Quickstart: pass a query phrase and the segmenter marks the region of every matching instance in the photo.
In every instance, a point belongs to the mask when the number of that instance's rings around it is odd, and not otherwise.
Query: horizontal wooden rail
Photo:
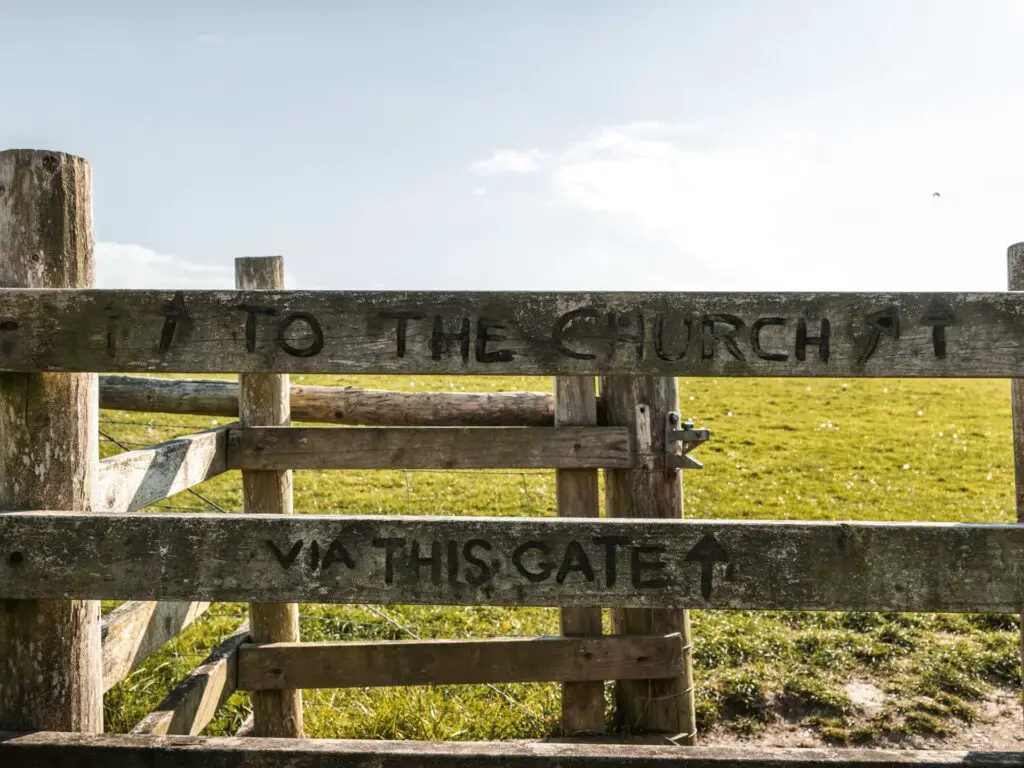
[[[290,389],[291,413],[293,421],[375,426],[553,426],[554,398],[549,392],[403,392],[352,387],[301,385],[293,384]],[[184,379],[113,375],[99,376],[100,408],[113,410],[199,415],[238,418],[238,381],[211,379]]]
[[[272,291],[46,290],[2,289],[0,297],[4,351],[0,364],[2,371],[173,372],[289,372],[304,373],[725,376],[1020,377],[1024,374],[1024,293],[488,293]]]
[[[564,768],[778,768],[826,766],[833,768],[890,768],[897,765],[918,768],[947,768],[973,766],[980,768],[1021,768],[1024,752],[993,752],[842,749],[689,747],[527,742],[440,742],[364,740],[328,740],[219,737],[149,736],[42,732],[22,734],[0,731],[0,763],[6,768],[36,768],[45,764],[82,768],[237,768],[257,765],[261,768],[326,768],[333,765],[348,768]]]
[[[99,462],[94,493],[94,510],[104,512],[133,512],[187,489],[226,471],[227,437],[229,425],[196,434],[177,438],[148,448],[130,451],[110,457]]]
[[[284,643],[242,646],[238,663],[238,688],[243,690],[405,686],[529,682],[568,682],[658,678],[678,674],[682,665],[680,635],[659,636],[575,637],[395,641],[379,642]]]
[[[149,656],[176,636],[206,611],[210,604],[206,602],[177,602],[130,601],[122,604],[103,617],[101,628],[103,657],[103,691],[108,690],[123,679],[146,660]]]
[[[243,622],[235,632],[214,648],[202,664],[195,669],[150,713],[132,730],[131,734],[164,735],[198,735],[213,718],[218,708],[236,689],[238,649],[250,640],[248,622]]]
[[[314,427],[254,427],[232,430],[229,436],[228,469],[261,470],[307,469],[470,469],[493,468],[626,468],[633,463],[628,429],[619,427],[459,428],[378,427],[374,428]]]
[[[533,518],[443,518],[384,516],[180,514],[136,515],[40,512],[0,513],[0,599],[88,598],[345,603],[646,607],[667,608],[901,611],[983,613],[1020,612],[1024,605],[1024,525],[926,524]]]

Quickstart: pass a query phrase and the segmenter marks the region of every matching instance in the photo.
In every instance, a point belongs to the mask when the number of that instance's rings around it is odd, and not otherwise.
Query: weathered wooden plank
[[[248,623],[244,621],[235,632],[213,649],[208,657],[171,691],[169,695],[132,730],[133,735],[198,735],[213,718],[217,709],[236,689],[238,649],[251,640]]]
[[[0,370],[363,373],[724,376],[1013,377],[1024,371],[1024,295],[1009,293],[498,293],[263,291],[4,291],[0,292],[4,352]]]
[[[1024,524],[1024,378],[1013,378],[1011,382],[1012,437],[1014,452],[1016,518],[1018,522]],[[1024,243],[1016,243],[1008,248],[1007,256],[1008,270],[1008,288],[1012,291],[1024,291]],[[1024,613],[1020,613],[1020,658],[1024,670]],[[1022,713],[1024,713],[1024,700],[1022,700]]]
[[[250,373],[239,376],[239,416],[243,427],[288,427],[290,420],[289,375]],[[266,737],[303,737],[303,716],[301,690],[257,691],[252,696],[255,735]],[[244,511],[250,513],[293,515],[293,477],[289,467],[282,467],[280,471],[242,471]],[[251,631],[255,642],[296,642],[300,639],[298,607],[294,602],[254,602],[249,605]],[[284,287],[284,265],[281,257],[235,259],[236,288],[262,290],[279,289]]]
[[[607,516],[615,518],[678,519],[682,517],[682,472],[665,470],[666,414],[678,411],[677,380],[670,377],[603,377],[600,384],[607,408],[607,423],[627,427],[636,437],[637,467],[604,472]],[[619,725],[631,731],[679,734],[680,744],[696,744],[696,729],[690,625],[688,611],[629,607],[612,610],[612,630],[619,635],[677,633],[682,640],[684,665],[675,676],[658,680],[619,680],[616,684],[616,716]]]
[[[90,600],[0,604],[0,727],[96,731],[103,730],[100,603]],[[94,375],[43,375],[29,374],[0,375],[0,510],[44,507],[78,511],[91,508],[97,448],[97,383]],[[91,189],[91,170],[86,160],[64,153],[29,150],[0,151],[0,286],[30,289],[87,287],[92,284],[94,267]],[[0,310],[0,337],[17,326],[18,319]],[[6,341],[0,338],[0,359],[7,353]]]
[[[529,518],[298,515],[144,514],[88,514],[41,512],[0,513],[0,599],[70,598],[312,602],[670,608],[980,612],[1020,612],[1024,605],[1024,526],[1000,524],[927,524]]]
[[[132,512],[185,490],[226,471],[227,435],[230,426],[223,426],[214,429],[174,439],[148,448],[130,451],[110,457],[99,462],[94,497],[94,510],[109,512]]]
[[[566,735],[604,733],[605,727],[604,680],[578,682],[565,682],[562,687],[561,732]],[[592,377],[555,377],[556,427],[596,425],[597,421],[596,396],[596,380]],[[557,514],[562,517],[598,517],[600,513],[597,470],[563,469],[556,472]],[[569,608],[560,610],[560,626],[562,634],[568,636],[598,636],[603,633],[601,607]]]
[[[103,687],[104,693],[123,679],[146,660],[153,653],[175,637],[208,609],[209,602],[181,602],[127,601],[103,617],[101,626],[103,658]]]
[[[629,434],[624,428],[591,427],[480,428],[378,427],[373,428],[315,427],[254,427],[231,431],[228,440],[228,468],[244,470],[291,469],[467,469],[490,468],[578,468],[629,467],[632,461]]]
[[[552,426],[554,402],[551,393],[535,392],[403,392],[352,387],[297,385],[290,386],[291,414],[294,421],[374,426]],[[238,414],[238,382],[214,379],[184,379],[115,375],[101,375],[100,380],[100,408],[114,410],[219,416],[236,418]]]
[[[372,642],[287,643],[242,646],[238,664],[238,688],[244,690],[474,684],[516,682],[574,682],[624,678],[644,679],[677,673],[680,667],[679,637],[604,637],[506,638]]]
[[[69,768],[194,768],[330,768],[561,768],[749,768],[789,768],[793,766],[828,766],[832,768],[883,768],[887,766],[913,766],[917,768],[950,768],[955,765],[994,768],[1021,768],[1024,752],[778,748],[681,747],[584,743],[508,742],[428,742],[420,741],[272,739],[268,738],[98,735],[47,732],[25,733],[0,732],[0,760],[5,768],[35,768],[42,765],[59,765]]]

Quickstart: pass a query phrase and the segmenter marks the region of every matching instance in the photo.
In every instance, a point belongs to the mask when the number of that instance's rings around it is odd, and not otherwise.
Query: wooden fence
[[[837,750],[737,750],[579,744],[422,744],[304,740],[302,688],[548,680],[563,685],[563,729],[572,736],[604,729],[603,680],[617,680],[617,716],[630,725],[694,742],[688,609],[1018,612],[1024,610],[1024,526],[990,525],[683,521],[679,470],[706,434],[678,422],[675,376],[1015,376],[1024,374],[1024,294],[529,294],[292,292],[282,290],[280,259],[238,260],[238,291],[93,291],[89,167],[81,158],[50,152],[0,152],[0,510],[0,765],[291,766],[355,765],[654,766],[669,761],[714,766],[832,763],[844,765],[1024,765],[1024,754]],[[557,469],[558,518],[447,518],[292,514],[291,470],[365,468],[548,467]],[[297,602],[547,606],[561,608],[560,637],[303,644],[298,636]],[[127,736],[103,735],[101,694],[206,609],[209,601],[250,601],[250,617]],[[555,376],[555,396],[403,395],[289,387],[292,372],[447,374],[510,373]],[[96,415],[101,402],[107,407],[192,410],[238,418],[238,423],[96,462]],[[228,470],[242,471],[246,514],[145,514],[143,507]],[[195,737],[233,690],[252,691],[255,718],[248,739]],[[240,383],[102,378],[100,372],[240,372]],[[369,425],[366,429],[291,427],[291,419]],[[598,516],[598,470],[604,470],[607,514]],[[99,599],[128,600],[100,622]],[[613,635],[601,635],[601,606],[613,609]]]

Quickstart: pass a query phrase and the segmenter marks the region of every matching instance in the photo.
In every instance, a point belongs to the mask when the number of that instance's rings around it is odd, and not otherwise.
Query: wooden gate
[[[301,736],[301,687],[537,679],[563,681],[570,730],[601,730],[600,680],[623,679],[623,710],[647,699],[676,701],[652,715],[654,729],[687,731],[686,609],[825,610],[1016,613],[1024,609],[1024,527],[1008,525],[680,521],[679,467],[702,436],[673,417],[676,376],[1014,377],[1024,373],[1024,294],[786,294],[337,292],[281,290],[279,261],[241,260],[236,291],[93,291],[88,166],[78,158],[52,153],[0,153],[0,305],[0,509],[0,663],[0,765],[261,766],[652,765],[672,760],[711,765],[843,764],[1023,765],[1023,753],[890,752],[877,750],[737,750],[572,744],[440,744],[326,741],[262,736]],[[558,376],[552,426],[301,428],[289,426],[288,373],[525,374]],[[502,519],[290,514],[293,468],[555,467],[564,517]],[[241,423],[95,465],[96,372],[242,373],[237,399]],[[295,606],[298,602],[552,606],[563,610],[562,638],[391,644],[370,650],[358,643],[299,644]],[[179,628],[211,601],[249,601],[251,622],[219,649],[199,675],[228,681],[212,688],[194,680],[188,707],[170,706],[132,736],[102,735],[100,699],[104,685],[124,674],[141,644],[159,643],[148,627],[157,612]],[[150,502],[228,469],[242,470],[247,514],[138,514]],[[253,691],[258,738],[156,736],[176,730],[175,716],[197,721],[233,685]],[[99,599],[129,600],[119,623],[107,621],[107,659],[100,652]],[[597,518],[597,469],[608,470],[608,502],[619,519]],[[601,637],[599,605],[616,609],[618,635]],[[601,424],[594,377],[601,377]],[[460,664],[469,652],[479,665]]]

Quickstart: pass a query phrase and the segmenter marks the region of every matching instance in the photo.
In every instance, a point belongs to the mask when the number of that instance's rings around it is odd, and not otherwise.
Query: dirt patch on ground
[[[949,732],[942,736],[904,735],[883,737],[870,743],[856,746],[883,748],[986,751],[1024,751],[1024,716],[1013,692],[1003,690],[994,693],[976,705],[977,718],[971,724],[948,720],[943,722]],[[700,744],[704,746],[757,747],[835,747],[834,743],[828,743],[817,730],[800,721],[788,721],[780,718],[753,735],[738,735],[722,725],[700,735]],[[871,714],[881,710],[885,702],[885,694],[871,683],[855,682],[847,685],[846,692],[862,712],[863,723],[867,723]],[[851,719],[856,723],[862,720],[859,716]]]
[[[871,682],[863,681],[850,681],[844,688],[846,694],[852,703],[867,715],[871,715],[883,708],[885,701],[885,693]]]

